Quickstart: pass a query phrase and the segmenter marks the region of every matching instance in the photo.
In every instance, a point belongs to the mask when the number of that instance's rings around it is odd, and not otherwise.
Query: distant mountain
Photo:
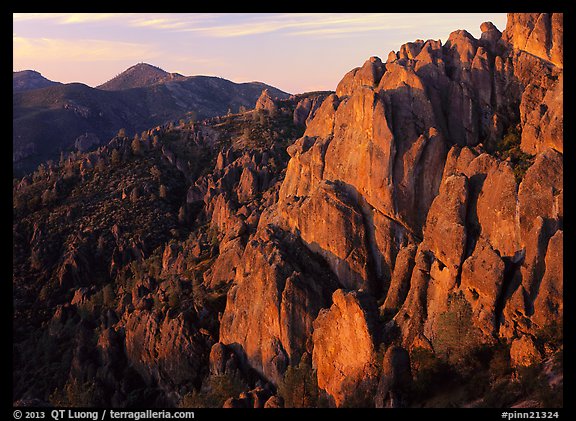
[[[22,71],[13,72],[13,92],[19,92],[43,88],[50,86],[57,85],[61,83],[52,81],[42,76],[39,72],[32,70],[26,70]]]
[[[186,78],[186,77],[177,73],[169,73],[158,67],[145,63],[140,63],[128,68],[128,69],[104,84],[97,86],[98,89],[113,91],[118,90],[122,90],[149,86],[164,82],[182,80]]]
[[[91,139],[97,138],[100,144],[108,141],[122,127],[131,135],[157,125],[189,116],[200,119],[239,111],[240,107],[253,108],[263,90],[267,89],[271,96],[284,99],[290,95],[280,90],[260,82],[236,83],[218,77],[198,76],[186,77],[165,72],[150,65],[141,64],[132,67],[104,85],[107,89],[92,88],[78,83],[53,85],[46,88],[17,92],[13,96],[13,167],[15,175],[22,175],[36,168],[38,164],[50,159],[57,159],[62,151],[73,151],[78,137],[90,134]],[[128,88],[129,84],[146,86]],[[114,85],[119,90],[110,90]]]

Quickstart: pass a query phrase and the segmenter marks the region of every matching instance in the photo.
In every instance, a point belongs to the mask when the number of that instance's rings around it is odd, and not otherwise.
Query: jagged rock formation
[[[221,320],[219,341],[236,349],[247,361],[249,365],[271,380],[279,382],[290,361],[299,361],[313,330],[313,323],[320,309],[326,307],[334,284],[329,272],[315,261],[315,257],[293,239],[276,239],[277,233],[269,230],[264,230],[247,245],[236,273],[234,284],[228,292],[226,308]],[[300,266],[305,262],[307,266]]]
[[[21,374],[36,370],[33,348],[39,343],[48,350],[42,358],[52,362],[59,349],[55,339],[71,346],[55,374],[52,389],[18,380],[14,399],[64,401],[89,395],[116,406],[152,401],[156,404],[265,408],[299,404],[390,407],[425,406],[441,389],[473,394],[447,404],[510,405],[527,397],[498,393],[526,366],[548,369],[562,348],[563,270],[562,14],[511,14],[503,33],[487,21],[478,40],[462,29],[451,33],[447,42],[416,40],[389,54],[385,62],[375,56],[345,75],[334,93],[318,93],[279,99],[264,90],[252,111],[169,128],[156,127],[134,140],[118,137],[95,152],[76,155],[60,165],[47,166],[15,183],[14,255],[17,317],[15,365]],[[32,297],[41,296],[42,311],[32,312]],[[25,327],[40,334],[32,339]]]
[[[503,34],[489,22],[482,25],[483,36],[478,41],[465,31],[453,31],[445,45],[433,40],[405,44],[397,53],[391,53],[385,63],[375,56],[344,76],[334,94],[325,99],[308,125],[303,137],[287,150],[291,157],[270,222],[300,237],[310,250],[324,258],[342,286],[354,290],[363,290],[383,301],[382,312],[393,318],[386,327],[387,333],[399,329],[402,346],[409,350],[424,346],[439,351],[447,341],[440,333],[447,314],[461,304],[473,325],[465,348],[533,335],[560,315],[561,301],[555,291],[561,290],[560,278],[545,277],[547,249],[551,250],[550,259],[558,258],[560,243],[549,239],[562,234],[562,106],[562,65],[558,58],[562,47],[556,28],[561,26],[561,16],[541,15],[511,17]],[[331,385],[324,364],[315,359],[319,383],[340,405],[343,401],[341,381]],[[225,317],[234,318],[234,295],[230,295]],[[521,150],[523,154],[503,160],[505,148]],[[521,42],[525,25],[532,26],[528,42]],[[327,337],[325,346],[334,350],[339,339]],[[346,373],[334,360],[331,369]],[[514,144],[502,145],[503,137]],[[513,129],[522,134],[515,139]]]
[[[375,306],[365,297],[361,297],[355,291],[347,293],[338,288],[332,296],[333,303],[330,308],[321,312],[314,322],[313,342],[314,346],[312,357],[314,366],[317,367],[318,385],[333,397],[336,405],[340,406],[348,396],[358,393],[356,389],[364,389],[365,393],[373,388],[377,374],[375,345],[377,332]]]

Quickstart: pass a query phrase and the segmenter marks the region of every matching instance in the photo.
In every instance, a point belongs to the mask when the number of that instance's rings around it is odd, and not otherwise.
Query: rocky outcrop
[[[410,280],[415,264],[415,256],[417,248],[414,244],[410,244],[401,248],[397,255],[391,280],[385,300],[380,309],[381,313],[385,315],[392,315],[396,314],[404,302],[410,288]]]
[[[509,14],[507,26],[502,38],[511,45],[513,49],[511,56],[514,68],[514,76],[520,82],[521,93],[521,100],[519,106],[520,120],[523,127],[522,134],[522,150],[531,155],[542,151],[549,146],[561,152],[563,148],[563,126],[563,15],[556,13],[520,14]]]
[[[289,149],[291,157],[280,193],[278,209],[288,229],[303,237],[309,248],[324,256],[342,284],[386,295],[381,311],[390,314],[400,309],[405,316],[395,318],[406,339],[434,335],[435,319],[445,310],[450,293],[462,292],[471,306],[476,326],[488,338],[500,333],[510,338],[508,316],[526,330],[543,271],[547,241],[561,225],[558,205],[562,199],[562,188],[556,183],[563,172],[557,161],[562,151],[559,107],[562,78],[562,63],[554,58],[561,47],[556,29],[562,17],[539,15],[511,16],[503,34],[490,21],[481,25],[482,35],[479,41],[465,31],[454,31],[445,43],[419,40],[403,45],[398,53],[390,54],[385,64],[375,57],[345,75],[333,96],[328,98],[308,125],[304,136]],[[519,188],[517,163],[503,161],[488,154],[519,118],[522,151],[537,155]],[[358,212],[330,212],[335,222],[328,229],[318,222],[323,209],[306,212],[307,206],[325,195],[327,181],[346,193],[349,205]],[[342,273],[340,266],[352,267],[346,247],[338,247],[338,237],[360,240],[354,250],[368,258],[356,258],[354,263],[366,264],[366,271]],[[539,171],[548,171],[537,186],[533,176]],[[524,34],[515,26],[528,26],[530,35]],[[544,162],[548,162],[547,170],[538,170]],[[374,279],[368,285],[358,280]],[[326,209],[331,200],[322,199]],[[537,104],[544,104],[536,116]],[[512,314],[522,314],[523,322]],[[533,37],[523,44],[519,39]]]
[[[443,180],[440,190],[429,211],[424,231],[424,238],[429,250],[433,252],[436,259],[441,267],[446,267],[455,280],[465,251],[467,237],[466,226],[466,206],[468,198],[468,178],[462,175],[452,175]]]
[[[286,217],[290,231],[298,233],[300,237],[311,250],[323,256],[336,276],[345,287],[353,289],[371,289],[370,283],[369,262],[370,257],[363,222],[363,214],[343,190],[343,187],[325,180],[318,185],[312,194],[303,200],[293,203],[286,203]]]
[[[146,381],[150,384],[154,382],[162,384],[170,389],[181,387],[196,380],[202,369],[203,362],[206,358],[206,349],[201,335],[185,321],[182,314],[172,320],[168,315],[162,316],[145,311],[137,310],[125,317],[122,323],[125,331],[126,355],[128,360]]]
[[[547,313],[546,307],[558,308],[562,306],[562,301],[555,293],[547,297],[541,296],[537,303],[541,305],[546,302],[545,307],[541,310],[535,307],[535,301],[540,291],[540,285],[544,279],[546,268],[545,260],[551,237],[562,227],[563,214],[562,205],[563,190],[562,181],[562,155],[555,150],[547,149],[536,157],[535,162],[528,170],[518,189],[518,206],[517,217],[520,236],[523,247],[520,257],[522,259],[509,292],[510,299],[504,309],[502,330],[511,336],[517,332],[531,332],[534,328],[529,320],[531,316],[540,311]],[[556,280],[557,288],[561,288]]]
[[[510,352],[511,363],[512,367],[526,367],[541,361],[541,356],[535,344],[533,339],[529,336],[524,335],[519,338],[512,341]]]
[[[499,255],[482,237],[477,243],[472,255],[465,260],[462,266],[461,279],[461,287],[465,295],[467,300],[472,306],[474,324],[482,330],[487,337],[494,335],[497,331],[498,323],[496,311],[497,311],[497,301],[501,295],[504,280],[505,264],[502,260]]]
[[[302,126],[307,126],[314,117],[317,111],[325,99],[329,95],[326,93],[322,93],[317,95],[307,96],[299,100],[296,105],[294,110],[293,117],[293,121],[295,125]]]
[[[561,16],[553,14],[511,15],[504,33],[489,22],[482,23],[480,40],[463,30],[453,31],[444,45],[436,40],[416,40],[389,54],[385,63],[375,56],[345,75],[334,92],[318,106],[303,99],[295,109],[294,120],[307,127],[303,136],[287,149],[290,158],[276,204],[266,210],[240,258],[240,246],[229,259],[237,266],[220,327],[220,341],[264,377],[278,384],[288,363],[298,360],[303,351],[311,352],[319,386],[340,406],[365,393],[375,394],[377,406],[405,406],[410,382],[410,352],[421,347],[452,363],[477,347],[501,340],[510,343],[512,364],[519,366],[538,361],[537,332],[561,314],[563,201],[562,169],[562,65]],[[213,224],[226,231],[238,208],[231,197],[243,204],[258,194],[258,171],[247,164],[241,172],[228,171],[229,184],[238,186],[233,195],[221,192],[212,209]],[[400,341],[388,348],[380,374],[374,359],[383,333]],[[387,326],[377,330],[375,301]],[[219,157],[223,173],[230,163]],[[260,108],[270,101],[263,95]],[[314,265],[302,264],[310,258]]]
[[[524,51],[539,58],[546,60],[561,68],[563,64],[563,15],[560,13],[509,13],[506,29],[503,35],[504,39],[512,44],[513,48],[520,51]]]
[[[554,323],[562,323],[563,313],[563,270],[564,266],[563,261],[563,230],[558,230],[550,239],[547,247],[545,259],[545,272],[538,288],[538,293],[534,302],[534,314],[531,319],[539,328],[545,328]]]
[[[69,238],[68,246],[59,265],[56,275],[59,286],[64,290],[75,287],[89,285],[90,281],[88,275],[90,264],[90,256],[86,242],[86,239],[80,235]]]
[[[264,110],[270,113],[274,113],[278,108],[276,103],[270,94],[268,89],[264,89],[261,94],[257,101],[256,100],[255,110]]]
[[[333,305],[328,309],[322,310],[314,322],[313,342],[314,346],[312,357],[313,367],[317,369],[318,386],[326,391],[334,400],[337,407],[341,407],[347,398],[355,394],[369,393],[375,386],[375,378],[377,374],[375,345],[378,341],[377,336],[375,306],[368,299],[355,292],[345,292],[340,289],[335,291],[332,297]]]
[[[385,67],[379,57],[370,57],[364,64],[362,67],[356,68],[347,73],[339,83],[336,89],[336,96],[341,97],[350,96],[354,91],[360,87],[365,86],[375,87],[378,83],[385,71]]]
[[[74,142],[74,146],[78,152],[85,152],[94,147],[100,145],[101,141],[94,133],[86,133],[77,137]]]
[[[375,398],[375,406],[378,408],[392,408],[405,407],[409,401],[410,389],[412,385],[412,378],[409,353],[404,348],[397,346],[391,346],[386,351],[382,363],[382,372]]]
[[[305,350],[313,329],[312,325],[320,309],[328,305],[331,293],[335,287],[335,283],[328,270],[293,237],[272,228],[264,227],[248,243],[236,272],[234,282],[228,293],[226,307],[221,319],[220,330],[220,342],[228,346],[235,351],[243,362],[248,364],[266,378],[277,384],[283,377],[283,373],[291,361],[298,361]]]
[[[215,289],[230,283],[234,280],[237,266],[240,264],[244,250],[245,245],[242,239],[237,237],[229,241],[220,243],[219,248],[219,255],[209,269],[204,274],[204,281],[207,286],[212,289]]]
[[[271,396],[265,403],[264,408],[282,408],[284,407],[284,403],[282,398],[277,396]]]

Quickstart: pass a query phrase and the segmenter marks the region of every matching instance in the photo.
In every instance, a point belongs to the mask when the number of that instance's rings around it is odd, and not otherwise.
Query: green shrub
[[[298,365],[293,365],[289,366],[285,373],[284,377],[278,388],[278,393],[284,400],[284,404],[286,408],[297,408],[316,407],[318,403],[319,393],[317,382],[316,371],[312,368],[310,355],[305,353],[302,357]]]
[[[346,393],[345,398],[341,406],[341,407],[346,408],[375,408],[375,401],[374,397],[376,385],[373,380],[368,384],[362,383],[353,387],[353,388],[350,392]]]
[[[436,336],[433,341],[434,349],[437,355],[445,359],[452,364],[457,364],[464,363],[466,358],[480,345],[479,335],[472,322],[472,310],[470,305],[461,291],[457,293],[450,293],[448,297],[448,307],[446,311],[438,316],[436,332]]]
[[[496,381],[483,397],[482,407],[495,408],[500,408],[509,407],[520,398],[521,394],[520,388],[517,382],[512,381],[509,379],[501,379]]]
[[[94,383],[88,382],[82,383],[75,379],[71,379],[62,388],[54,390],[49,399],[51,404],[57,407],[94,407],[102,404],[102,392]]]
[[[559,320],[554,320],[549,324],[543,327],[537,331],[535,335],[536,339],[536,342],[542,352],[546,346],[551,348],[555,350],[560,348],[563,344],[563,320],[562,318]]]
[[[517,369],[518,379],[518,383],[523,396],[531,396],[542,404],[545,408],[555,408],[563,406],[563,392],[562,387],[553,387],[551,386],[544,368],[543,364],[535,364],[527,367],[520,367]],[[563,370],[563,365],[555,368],[560,372]]]
[[[503,137],[501,141],[496,143],[493,147],[489,148],[489,152],[493,153],[497,157],[502,160],[509,159],[517,183],[520,183],[529,167],[531,166],[534,161],[534,156],[526,153],[521,150],[521,134],[519,126],[511,126]]]
[[[488,371],[492,380],[494,381],[499,378],[510,376],[512,372],[510,357],[509,346],[505,345],[498,345],[494,347],[491,359],[489,363]]]
[[[205,381],[202,388],[198,391],[194,390],[183,397],[178,405],[181,408],[221,408],[226,400],[231,397],[238,397],[243,392],[249,389],[248,385],[237,375],[231,375],[226,374],[222,375],[209,376]]]
[[[192,390],[192,391],[186,394],[181,400],[178,405],[179,408],[206,408],[207,406],[206,399],[205,395],[196,390]]]

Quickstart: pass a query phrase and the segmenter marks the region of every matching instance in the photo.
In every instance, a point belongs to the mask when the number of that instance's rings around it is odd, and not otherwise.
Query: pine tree
[[[159,197],[162,199],[166,199],[167,197],[168,191],[167,187],[163,184],[161,184],[159,188]]]
[[[186,224],[187,218],[187,214],[186,210],[185,205],[184,205],[180,207],[178,215],[178,219],[179,223],[183,225]]]
[[[96,171],[101,173],[105,171],[105,161],[101,156],[96,163],[95,168]]]
[[[155,180],[160,180],[161,174],[161,172],[159,168],[155,165],[151,167],[150,172],[150,173]]]
[[[121,159],[121,157],[119,152],[117,149],[113,149],[111,155],[111,162],[113,165],[117,165],[120,163]]]
[[[158,149],[160,146],[160,142],[159,137],[158,135],[154,135],[153,139],[152,144],[153,149]]]
[[[131,191],[130,196],[130,200],[132,203],[136,203],[139,197],[139,195],[138,188],[135,188]]]
[[[283,379],[279,386],[279,395],[284,399],[285,407],[290,408],[296,408],[313,407],[317,406],[319,395],[316,374],[312,367],[311,358],[309,354],[305,352],[302,356],[298,365],[290,365],[286,371]]]
[[[131,146],[133,155],[137,156],[141,155],[142,150],[141,143],[138,136],[136,135],[133,140]]]

